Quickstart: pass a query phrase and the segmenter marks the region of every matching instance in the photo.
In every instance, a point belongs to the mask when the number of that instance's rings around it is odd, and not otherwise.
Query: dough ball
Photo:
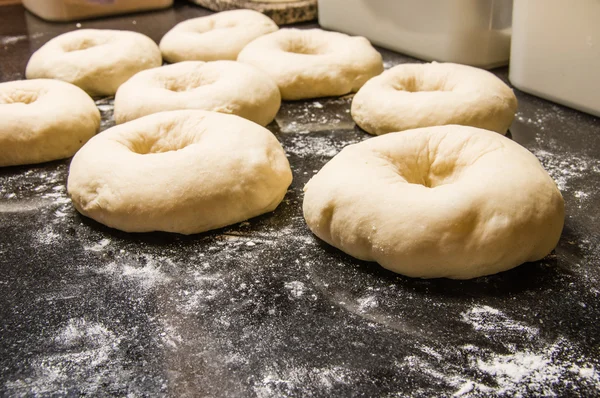
[[[243,49],[238,58],[242,62],[254,65],[268,73],[278,84],[283,100],[293,100],[342,95],[357,91],[365,82],[383,71],[382,57],[371,45],[368,40],[362,37],[353,37],[340,33],[324,31],[319,29],[304,30],[296,29],[282,29],[277,32],[258,38]]]
[[[228,60],[236,60],[239,53],[248,43],[261,36],[278,30],[277,24],[268,17],[259,12],[251,10],[234,10],[217,13],[207,16],[187,20],[178,24],[164,35],[160,43],[160,49],[165,60],[172,63],[190,60],[205,61]]]
[[[38,163],[70,157],[99,130],[100,123],[100,114],[94,102],[84,91],[73,85],[61,81],[45,79],[0,82],[0,166],[8,166]]]
[[[309,181],[305,188],[304,216],[309,227],[319,238],[359,259],[377,262],[389,270],[412,277],[467,279],[496,273],[513,268],[525,262],[540,260],[552,251],[559,241],[564,221],[564,201],[556,185],[533,154],[504,136],[485,130],[465,126],[449,125],[411,130],[400,134],[389,134],[346,147]]]
[[[258,69],[248,65],[232,61],[218,61],[206,63],[198,61],[188,61],[143,71],[137,74],[120,87],[115,98],[115,119],[117,123],[123,123],[150,114],[163,111],[185,109],[197,109],[214,111],[238,115],[264,126],[273,120],[280,107],[281,99],[278,87],[268,75]]]
[[[63,34],[49,41],[32,55],[27,65],[26,74],[27,79],[46,78],[61,80],[74,84],[93,96],[111,96],[115,94],[119,86],[139,71],[160,66],[162,62],[160,51],[155,43],[148,37],[136,32],[111,30],[82,29]]]
[[[129,232],[165,231],[186,234],[198,233],[236,223],[275,209],[282,200],[292,180],[292,173],[283,149],[277,140],[267,129],[237,116],[199,110],[180,110],[153,114],[112,128],[94,137],[74,157],[70,167],[67,188],[75,208],[82,214],[108,226]]]
[[[392,68],[366,83],[355,96],[352,103],[351,112],[354,121],[363,129],[371,134],[378,135],[423,127],[453,124],[477,127],[505,134],[513,121],[517,107],[517,100],[512,90],[498,78],[488,71],[464,65],[436,62],[427,64],[403,64]]]

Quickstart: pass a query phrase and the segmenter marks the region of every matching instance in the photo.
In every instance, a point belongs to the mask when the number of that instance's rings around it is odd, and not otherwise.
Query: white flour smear
[[[325,108],[321,102],[317,101],[309,102],[305,103],[303,107],[299,106],[289,107],[284,108],[277,116],[275,120],[279,128],[282,133],[303,136],[309,134],[327,131],[346,129],[353,129],[355,125],[350,116],[350,100],[345,98],[341,98],[335,100],[327,99],[329,106],[333,103],[340,107],[337,112],[333,113],[329,109]],[[303,138],[306,139],[311,136]]]
[[[92,396],[112,390],[117,390],[126,388],[131,375],[129,370],[123,368],[121,354],[118,347],[121,341],[120,337],[99,323],[88,321],[82,318],[73,318],[49,341],[56,354],[39,357],[31,362],[31,376],[23,379],[8,381],[4,386],[8,396],[30,395],[35,396],[64,396],[69,395],[69,381],[78,380],[77,390],[85,395]]]
[[[145,264],[140,264],[136,261],[128,261],[128,257],[120,258],[116,262],[112,262],[103,268],[97,270],[97,273],[110,277],[114,283],[127,282],[134,283],[145,291],[149,290],[159,285],[168,283],[172,279],[160,270],[160,260],[157,260],[151,256],[145,254]]]
[[[571,180],[583,178],[591,173],[596,174],[600,174],[600,159],[594,159],[586,157],[581,157],[569,155],[558,155],[542,150],[535,150],[534,153],[541,163],[544,168],[556,182],[559,189],[564,191],[569,189]],[[589,193],[578,190],[578,197],[587,197]]]
[[[287,141],[284,147],[286,153],[295,155],[301,157],[310,157],[315,156],[331,158],[340,152],[346,146],[360,142],[359,140],[353,139],[333,139],[329,136],[313,136],[307,137],[299,136],[295,136]]]
[[[105,249],[111,242],[111,240],[107,238],[104,238],[97,243],[88,246],[84,246],[84,250],[90,251],[99,252]]]
[[[53,171],[31,169],[11,176],[5,176],[0,179],[0,213],[3,208],[10,210],[9,212],[24,212],[42,209],[50,209],[55,218],[62,218],[71,210],[71,202],[67,195],[65,182],[66,182],[67,164],[59,164]]]
[[[5,213],[16,221],[19,213],[35,213],[39,220],[39,229],[32,232],[34,238],[33,242],[41,246],[58,245],[63,238],[65,218],[75,212],[68,197],[65,183],[68,165],[64,163],[59,163],[49,171],[48,168],[39,169],[35,167],[25,171],[0,177],[0,214]]]
[[[267,369],[260,375],[258,375],[258,379],[253,388],[254,392],[258,398],[267,398],[289,396],[295,396],[306,390],[306,387],[316,387],[320,391],[328,391],[333,392],[334,387],[345,384],[350,384],[353,382],[352,371],[338,366],[318,368],[306,368],[302,367],[286,369],[281,369],[275,368]]]
[[[27,35],[19,35],[17,36],[5,36],[0,38],[0,45],[6,46],[11,45],[13,45],[21,41],[29,39]]]
[[[284,284],[284,287],[288,290],[289,294],[292,298],[299,298],[303,296],[305,292],[306,288],[305,284],[303,282],[297,281],[291,281],[293,282],[288,282]]]
[[[578,353],[577,347],[567,339],[562,337],[551,343],[546,343],[538,337],[538,329],[513,320],[497,309],[487,306],[475,306],[461,315],[462,321],[468,324],[478,333],[488,338],[495,343],[502,342],[505,353],[500,354],[489,349],[467,344],[457,349],[462,355],[468,357],[469,367],[475,370],[478,378],[466,377],[459,367],[448,360],[452,353],[451,348],[445,348],[439,353],[428,355],[429,358],[410,356],[396,365],[404,371],[422,373],[441,384],[446,384],[455,388],[454,396],[505,396],[518,397],[541,396],[551,397],[559,395],[555,391],[573,388],[572,378],[577,378],[580,384],[600,391],[600,376],[593,361]],[[519,347],[511,343],[516,338],[521,342]],[[523,347],[522,341],[531,341]],[[425,349],[426,354],[431,349]]]

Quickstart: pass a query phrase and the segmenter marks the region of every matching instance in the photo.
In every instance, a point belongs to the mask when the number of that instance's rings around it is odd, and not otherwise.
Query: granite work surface
[[[468,281],[410,279],[387,272],[375,264],[357,261],[320,242],[308,231],[301,214],[303,184],[344,146],[370,138],[353,124],[349,113],[350,97],[284,103],[275,122],[268,127],[282,143],[294,171],[294,181],[283,203],[272,213],[218,231],[192,236],[165,234],[126,234],[103,226],[77,214],[65,192],[69,160],[0,169],[0,396],[143,396],[204,397],[499,396],[597,396],[600,392],[600,228],[600,120],[517,91],[519,110],[511,130],[512,138],[532,151],[558,183],[566,202],[566,225],[557,250],[541,262],[526,264],[505,273]],[[24,12],[20,6],[0,7],[0,81],[21,79],[29,55],[49,39],[64,31],[93,27],[137,30],[157,40],[176,22],[208,11],[178,2],[171,10],[68,24],[47,24]],[[96,101],[103,115],[102,130],[112,126],[112,98]],[[382,49],[386,67],[415,60]],[[506,82],[506,67],[493,71]]]

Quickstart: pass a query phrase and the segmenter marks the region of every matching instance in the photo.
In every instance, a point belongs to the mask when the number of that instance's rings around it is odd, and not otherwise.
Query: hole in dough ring
[[[505,134],[513,121],[517,107],[517,100],[512,90],[496,76],[485,70],[459,64],[434,62],[427,64],[405,64],[394,67],[367,82],[354,97],[351,109],[352,118],[361,128],[371,134],[378,135],[423,127],[453,124],[477,127]]]
[[[517,266],[525,262],[540,260],[552,251],[559,241],[564,221],[564,201],[557,186],[532,153],[504,136],[486,130],[463,126],[450,125],[411,130],[400,134],[389,134],[346,147],[317,173],[306,185],[303,206],[304,216],[311,231],[328,243],[359,259],[377,262],[389,270],[412,277],[466,279],[497,273]]]
[[[209,16],[190,19],[179,23],[164,35],[160,43],[160,48],[165,61],[172,63],[191,60],[204,61],[229,60],[236,60],[239,53],[248,43],[261,36],[279,30],[277,24],[268,17],[259,12],[251,10],[235,10],[216,13]]]
[[[268,73],[278,84],[283,100],[293,100],[344,95],[358,90],[365,82],[383,71],[382,57],[364,37],[352,37],[341,33],[324,31],[319,29],[302,30],[298,29],[282,29],[277,32],[266,35],[255,40],[243,49],[239,56],[238,61],[254,65]]]
[[[139,71],[160,66],[163,60],[157,45],[148,37],[136,32],[112,30],[81,29],[63,34],[49,41],[33,54],[28,63],[26,73],[27,79],[46,78],[61,80],[74,84],[93,96],[110,96],[115,94],[119,86]]]
[[[84,91],[73,85],[61,81],[46,79],[37,79],[6,82],[0,84],[0,166],[32,164],[70,157],[99,130],[100,123],[100,114],[94,102]]]
[[[282,200],[292,180],[292,173],[285,154],[279,142],[267,129],[237,116],[205,111],[180,110],[154,114],[112,128],[94,137],[73,157],[68,178],[67,189],[75,208],[82,214],[108,226],[128,232],[164,231],[185,234],[194,234],[236,223],[274,210]]]
[[[117,123],[123,123],[150,114],[163,111],[185,109],[200,109],[237,115],[264,126],[273,120],[281,104],[280,92],[277,86],[268,75],[253,66],[231,61],[218,61],[206,63],[197,61],[188,61],[139,72],[120,87],[115,98],[115,119]]]

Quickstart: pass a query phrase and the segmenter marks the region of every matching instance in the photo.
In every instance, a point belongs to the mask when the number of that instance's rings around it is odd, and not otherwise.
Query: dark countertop
[[[304,396],[325,397],[376,396],[594,396],[600,394],[600,229],[600,119],[518,92],[519,112],[511,129],[512,138],[534,152],[558,183],[566,200],[566,224],[558,249],[543,261],[526,264],[498,275],[467,281],[409,279],[386,271],[375,264],[357,261],[318,241],[306,228],[301,211],[303,184],[345,145],[370,138],[353,124],[349,114],[350,97],[284,103],[275,123],[269,126],[288,152],[295,179],[285,200],[275,212],[217,231],[189,237],[165,234],[129,234],[109,229],[77,214],[66,195],[68,160],[33,166],[0,168],[0,396],[200,396],[257,397]],[[76,23],[48,24],[24,12],[20,6],[0,7],[0,81],[22,79],[29,55],[53,36],[77,28]],[[137,30],[158,41],[173,24],[208,12],[191,5],[177,3],[176,9],[83,22],[80,26]],[[111,126],[112,100],[98,100],[105,127]],[[386,67],[415,60],[383,50]],[[506,67],[493,71],[506,81]]]

